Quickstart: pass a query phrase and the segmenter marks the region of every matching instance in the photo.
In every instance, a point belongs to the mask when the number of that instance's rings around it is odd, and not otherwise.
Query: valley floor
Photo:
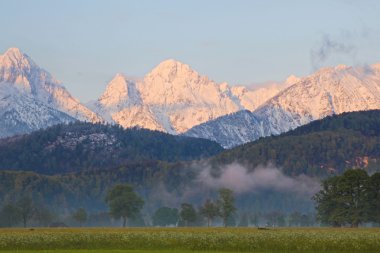
[[[79,228],[49,229],[45,228],[23,229],[0,229],[0,252],[39,253],[61,253],[65,252],[90,253],[110,252],[115,253],[145,253],[149,252],[164,253],[179,252],[177,253],[200,252],[206,253],[215,252],[223,252],[227,253],[242,252],[275,253],[275,252],[310,253],[322,252],[331,253],[354,253],[361,252],[370,253],[380,252],[380,229],[376,228],[345,229],[325,228],[284,228],[268,229],[246,228],[123,228]]]

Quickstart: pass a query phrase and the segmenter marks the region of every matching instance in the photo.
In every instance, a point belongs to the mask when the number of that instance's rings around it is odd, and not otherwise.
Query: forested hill
[[[125,130],[117,126],[76,122],[74,123],[58,125],[26,135],[13,137],[0,140],[0,170],[21,170],[32,171],[44,174],[53,174],[71,172],[89,169],[104,169],[116,167],[130,162],[156,160],[172,162],[182,160],[190,160],[206,158],[216,154],[223,150],[217,143],[203,139],[169,135],[161,132],[135,128]]]
[[[253,169],[258,166],[271,164],[284,170],[284,172],[290,175],[296,175],[304,173],[309,175],[324,176],[331,174],[339,174],[348,168],[357,167],[365,168],[368,170],[380,170],[380,110],[346,113],[329,117],[319,120],[298,128],[290,132],[277,136],[262,138],[256,141],[242,145],[230,150],[226,150],[212,159],[212,164],[217,165],[226,164],[236,162],[242,163],[251,169]]]
[[[316,132],[325,131],[329,131],[352,130],[358,132],[366,136],[376,136],[380,135],[380,110],[372,110],[368,111],[364,111],[354,112],[345,113],[338,115],[329,116],[321,120],[317,120],[288,132],[282,135],[292,135],[290,136],[301,135]]]

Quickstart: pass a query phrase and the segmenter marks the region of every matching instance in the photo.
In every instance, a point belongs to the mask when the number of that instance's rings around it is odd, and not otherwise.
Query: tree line
[[[196,189],[192,187],[198,176],[198,170],[202,165],[193,163],[192,166],[181,163],[153,162],[129,164],[124,167],[105,170],[84,171],[84,172],[59,175],[53,177],[29,172],[0,171],[0,208],[5,204],[15,200],[23,195],[31,195],[37,206],[42,206],[65,217],[74,210],[81,207],[85,208],[90,215],[107,210],[107,205],[104,200],[108,190],[113,184],[131,184],[136,192],[143,198],[146,203],[143,209],[143,215],[146,223],[151,224],[151,217],[156,209],[165,205],[166,201],[166,195],[157,195],[157,191],[169,192],[176,205],[169,206],[180,209],[181,203],[177,201],[185,193]],[[257,212],[267,213],[277,211],[283,212],[286,216],[297,210],[304,213],[313,212],[313,201],[309,198],[303,198],[295,201],[291,195],[279,192],[260,192],[260,194],[254,193],[235,195],[236,205],[239,209],[235,216],[238,224],[240,212]],[[206,201],[207,197],[211,197],[217,194],[217,190],[211,192],[208,196],[202,195],[185,199],[181,202],[189,202],[195,206],[197,210]]]
[[[144,204],[143,199],[136,194],[130,185],[116,185],[107,193],[106,200],[109,206],[111,216],[117,219],[123,219],[123,227],[126,227],[127,219],[136,217],[141,210]],[[236,210],[233,193],[230,189],[224,188],[219,189],[219,196],[218,200],[214,202],[208,199],[201,208],[199,214],[208,219],[208,226],[210,225],[210,221],[216,217],[221,217],[223,221],[223,226],[228,226],[228,218],[232,216]],[[180,212],[175,208],[163,207],[158,209],[153,216],[153,225],[165,225],[172,224],[177,226],[180,223],[185,226],[197,222],[197,212],[191,203],[182,203]]]
[[[338,227],[346,226],[355,227],[365,223],[380,224],[380,173],[369,174],[363,169],[351,169],[339,176],[331,177],[323,181],[321,185],[322,189],[313,197],[316,205],[316,217],[312,214],[302,214],[298,212],[287,214],[280,212],[256,213],[252,214],[246,213],[240,213],[240,220],[236,220],[238,210],[235,204],[235,197],[232,190],[225,188],[219,189],[217,199],[208,199],[197,209],[190,203],[182,203],[179,208],[163,206],[158,208],[150,217],[149,225],[158,226],[215,226],[214,220],[218,220],[217,225],[230,226],[309,226],[322,225]],[[100,213],[96,216],[88,214],[84,208],[79,208],[70,214],[70,218],[77,225],[81,226],[90,220],[106,220],[111,218],[115,221],[122,220],[122,226],[143,226],[147,225],[141,212],[145,202],[134,190],[132,186],[127,184],[119,184],[114,186],[108,191],[104,200],[108,204],[109,212]],[[45,207],[37,205],[30,196],[23,196],[13,202],[5,203],[0,210],[0,226],[9,227],[21,224],[25,227],[31,224],[30,221],[41,226],[60,226],[65,225],[54,221],[58,219],[56,215]]]
[[[53,226],[51,227],[60,226],[67,226],[62,222],[58,222],[59,217],[56,213],[44,206],[36,204],[30,196],[21,196],[17,201],[11,202],[6,203],[0,210],[0,227],[11,227],[16,226],[20,224],[24,227],[31,226],[39,226],[44,227]],[[81,226],[87,221],[88,216],[87,211],[83,208],[78,208],[68,217]]]
[[[120,226],[120,221],[123,226],[153,226],[168,227],[178,226],[182,227],[189,226],[238,226],[242,227],[253,226],[259,227],[260,226],[276,227],[285,226],[311,226],[315,224],[314,214],[302,214],[298,212],[287,214],[279,211],[263,213],[249,213],[245,212],[239,213],[235,203],[235,199],[233,191],[225,188],[219,189],[217,199],[207,199],[204,203],[197,207],[190,203],[183,203],[178,207],[171,207],[163,206],[159,207],[150,215],[141,212],[145,201],[135,192],[132,186],[125,184],[119,184],[111,188],[108,192],[104,200],[108,206],[108,211],[100,211],[96,213],[89,213],[85,208],[81,207],[74,210],[70,213],[63,216],[58,215],[54,210],[50,210],[42,204],[34,200],[29,196],[23,196],[12,202],[4,203],[0,211],[0,227],[25,226],[57,227],[70,226]]]

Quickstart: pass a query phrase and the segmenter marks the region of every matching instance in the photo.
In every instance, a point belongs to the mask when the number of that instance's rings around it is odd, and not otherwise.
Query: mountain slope
[[[305,174],[310,175],[326,176],[330,173],[340,173],[348,168],[357,167],[380,171],[380,110],[368,111],[345,113],[328,117],[298,128],[290,132],[275,136],[263,138],[237,147],[223,152],[211,160],[214,165],[227,164],[237,162],[245,165],[251,170],[260,165],[270,165],[280,167],[288,174],[293,175]]]
[[[258,116],[268,119],[270,129],[273,134],[277,134],[288,131],[311,121],[323,118],[329,115],[338,114],[346,112],[380,109],[380,71],[374,66],[367,68],[354,68],[341,65],[333,68],[325,68],[308,77],[304,78],[299,82],[284,90],[271,99],[260,108],[255,111]]]
[[[203,123],[192,128],[183,134],[185,136],[196,137],[208,139],[215,141],[225,148],[231,148],[250,141],[258,139],[261,137],[271,135],[270,129],[266,127],[265,121],[258,117],[253,113],[247,110],[243,110],[235,113],[220,117],[214,120]]]
[[[295,81],[298,81],[281,91],[275,96],[267,101],[253,112],[253,114],[245,113],[246,117],[255,119],[256,123],[251,120],[252,124],[246,123],[246,119],[242,125],[235,123],[239,119],[233,114],[196,126],[184,134],[186,135],[214,140],[228,148],[254,140],[264,136],[275,135],[288,131],[317,119],[321,119],[329,115],[340,114],[344,112],[359,111],[375,109],[380,109],[380,69],[379,65],[373,65],[367,68],[357,68],[342,66],[331,68],[322,69],[314,74],[304,78]],[[262,135],[257,135],[257,133],[262,133]],[[217,137],[214,133],[218,133]]]
[[[202,76],[187,65],[174,60],[167,60],[158,65],[141,80],[130,80],[121,74],[117,74],[109,84],[101,97],[94,103],[90,107],[110,122],[115,122],[126,128],[136,126],[163,131],[174,134],[182,133],[194,126],[221,116],[245,109],[254,110],[264,102],[276,94],[280,89],[260,89],[258,96],[254,91],[244,87],[229,87],[227,83],[218,84],[206,77]]]
[[[33,130],[44,128],[50,125],[75,121],[75,119],[67,114],[49,107],[42,103],[28,96],[24,96],[17,91],[14,87],[4,87],[4,85],[0,85],[0,138],[29,132]]]
[[[9,136],[16,133],[25,133],[55,124],[68,122],[76,119],[86,121],[97,122],[102,119],[70,95],[68,91],[56,80],[47,72],[39,67],[29,56],[23,53],[18,48],[10,48],[2,55],[0,55],[0,97],[1,101],[0,114],[2,125],[0,137]]]
[[[224,150],[216,143],[208,140],[186,137],[174,136],[160,132],[143,129],[129,129],[125,130],[118,126],[111,126],[77,122],[66,125],[57,125],[44,130],[39,130],[28,135],[12,137],[0,140],[0,169],[34,171],[39,173],[50,174],[62,173],[92,169],[106,169],[118,167],[136,161],[156,160],[171,161],[201,159],[218,153]]]

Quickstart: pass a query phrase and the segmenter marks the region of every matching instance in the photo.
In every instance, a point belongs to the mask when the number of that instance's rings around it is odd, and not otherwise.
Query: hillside
[[[76,122],[65,125],[57,125],[44,130],[39,130],[28,135],[12,137],[0,140],[0,170],[21,170],[32,171],[45,174],[56,174],[91,169],[108,169],[132,162],[148,160],[159,160],[171,162],[181,160],[192,160],[204,158],[214,155],[223,150],[217,143],[208,140],[186,137],[174,136],[161,132],[135,128],[125,130],[117,126]]]
[[[212,159],[214,166],[222,164],[227,164],[235,162],[241,163],[246,165],[252,170],[259,165],[266,165],[271,164],[277,167],[282,168],[284,172],[290,175],[298,175],[303,173],[309,175],[325,176],[331,173],[340,173],[348,168],[357,167],[361,167],[370,170],[380,170],[379,160],[380,156],[380,110],[369,111],[346,113],[335,116],[330,116],[324,119],[316,121],[287,133],[277,136],[262,138],[256,141],[242,145],[230,150],[226,150]]]

